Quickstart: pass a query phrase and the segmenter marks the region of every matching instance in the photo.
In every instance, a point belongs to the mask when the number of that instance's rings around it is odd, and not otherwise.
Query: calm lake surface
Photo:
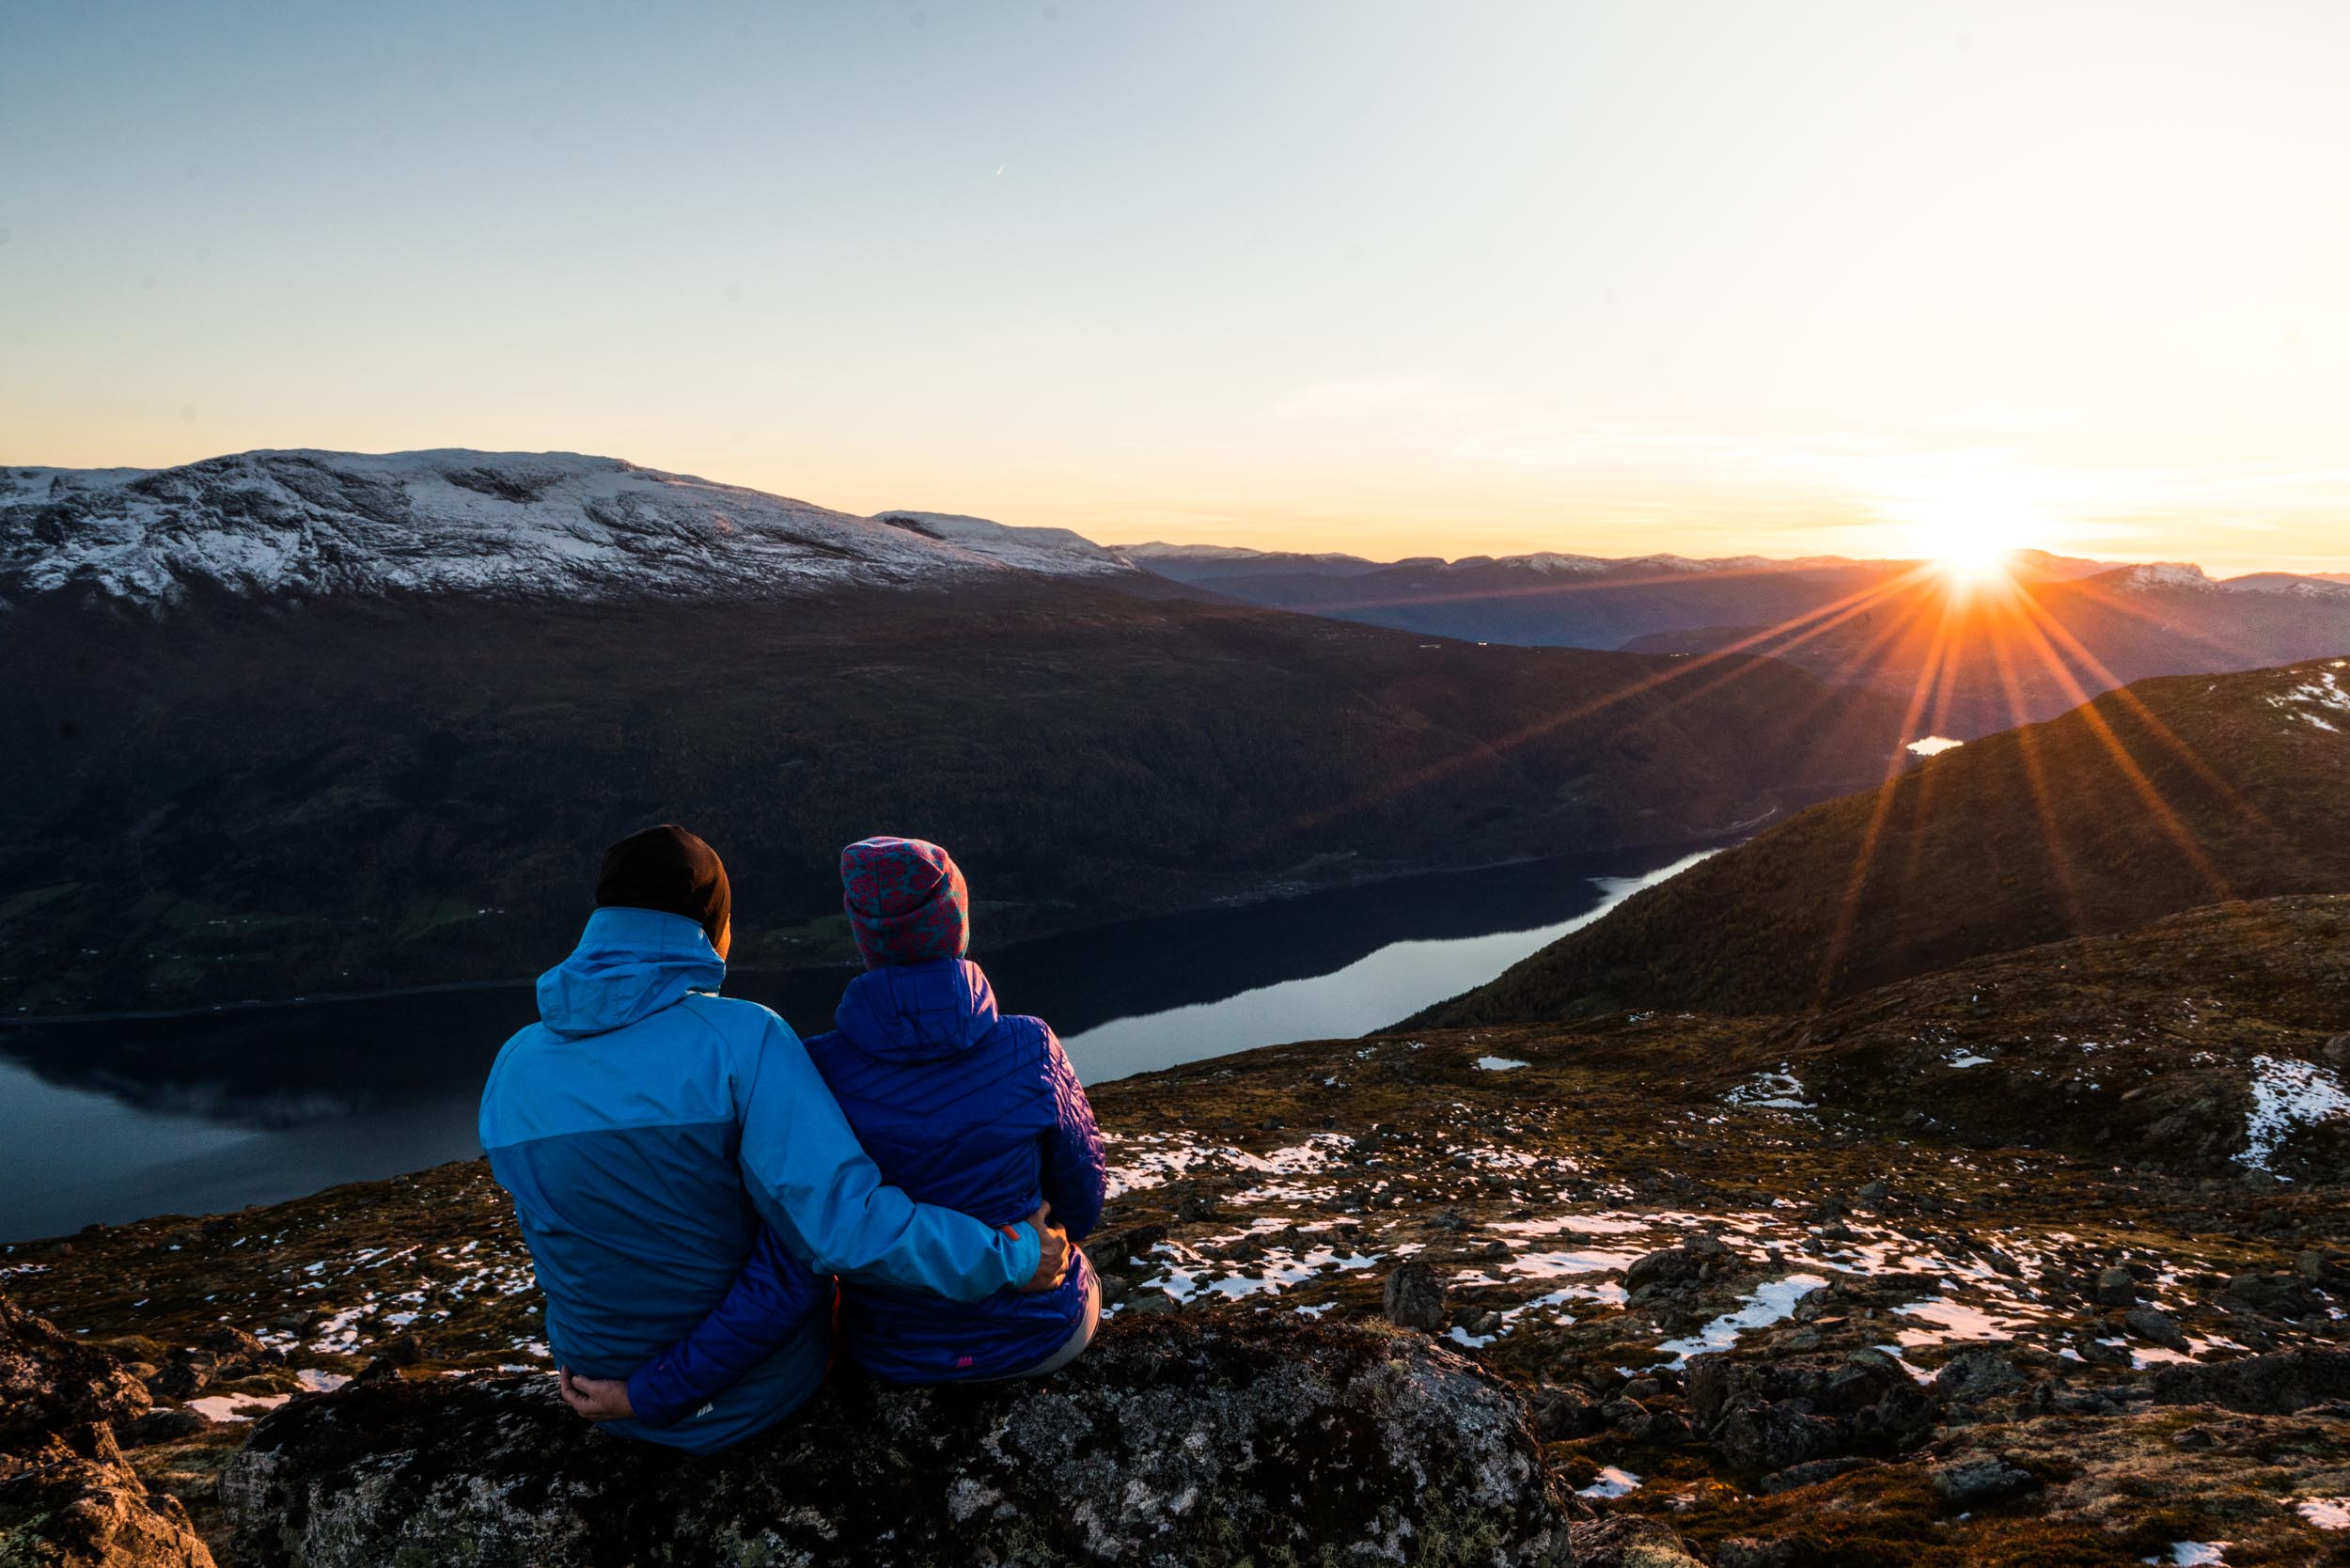
[[[181,1016],[0,1028],[0,1240],[20,1240],[157,1214],[221,1212],[475,1155],[478,1092],[499,1044],[536,1015],[527,984],[221,1011]],[[1362,1034],[1478,984],[1631,895],[1702,859],[1701,854],[1536,863],[1407,880],[1109,928],[973,954],[987,969],[1005,1011],[1041,1014],[1056,1027],[1082,1077],[1094,1083],[1261,1045]],[[805,1034],[823,1029],[850,970],[731,976],[727,990],[774,1007]]]

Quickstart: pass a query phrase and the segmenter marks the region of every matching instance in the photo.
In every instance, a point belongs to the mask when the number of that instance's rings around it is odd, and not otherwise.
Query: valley
[[[527,1254],[469,1138],[482,1060],[531,1006],[521,980],[569,946],[598,845],[636,822],[683,818],[722,847],[737,887],[734,991],[820,1027],[850,951],[833,874],[838,844],[881,829],[948,842],[973,876],[978,951],[1010,1003],[1054,1018],[1088,1080],[1111,1151],[1110,1210],[1089,1246],[1111,1323],[1086,1372],[1114,1407],[1178,1362],[1289,1377],[1340,1353],[1495,1400],[1529,1462],[1512,1518],[1561,1516],[1583,1568],[1961,1568],[2217,1560],[2241,1568],[2349,1560],[2350,1252],[2341,1185],[2350,1164],[2350,710],[2341,652],[2272,668],[2169,619],[2141,662],[2195,668],[2126,684],[2094,650],[1992,694],[2029,713],[2072,686],[2102,696],[2005,729],[1960,647],[1966,613],[2090,628],[2107,599],[2137,636],[2167,597],[2233,608],[2270,589],[2044,557],[2003,611],[1921,598],[1904,563],[1469,563],[1467,615],[1486,570],[1593,581],[1609,614],[1651,614],[1655,577],[1695,584],[1638,651],[1541,646],[1254,605],[1216,571],[939,512],[849,515],[594,458],[258,453],[151,476],[13,471],[0,495],[0,812],[1,1044],[47,1130],[16,1241],[0,1245],[8,1367],[81,1354],[113,1402],[71,1485],[179,1516],[227,1568],[281,1560],[278,1522],[232,1530],[220,1477],[356,1409],[427,1413],[475,1399],[541,1404],[548,1352]],[[534,1494],[560,1425],[498,1454],[500,1497]],[[2332,601],[2288,585],[2272,643],[2314,635]],[[1819,594],[1881,596],[1886,619],[1825,622]],[[1359,584],[1387,568],[1308,559],[1316,582]]]
[[[840,844],[884,830],[948,843],[974,876],[982,925],[1005,941],[1318,886],[1354,886],[1397,874],[1707,841],[1879,777],[1904,738],[1898,705],[1768,660],[1737,660],[1692,682],[1679,661],[1590,651],[1480,647],[1186,597],[1090,548],[1032,546],[1017,530],[920,513],[924,532],[590,461],[414,453],[415,460],[237,459],[86,493],[47,480],[0,513],[0,716],[16,741],[0,761],[0,1010],[47,1014],[136,1011],[528,977],[569,945],[600,846],[645,822],[681,819],[722,848],[739,887],[739,962],[762,969],[845,958],[833,857]]]
[[[76,1022],[0,1022],[0,1140],[12,1152],[0,1199],[0,1241],[68,1233],[89,1222],[130,1220],[172,1208],[233,1209],[475,1155],[479,1090],[499,1045],[537,1014],[532,986],[525,983]],[[1096,1083],[1301,1035],[1366,1029],[1496,974],[1511,961],[1686,865],[1634,854],[1398,880],[979,949],[1001,1005],[1051,1021],[1083,1080]],[[853,967],[813,966],[782,971],[729,970],[726,991],[773,1008],[805,1034],[827,1028]]]

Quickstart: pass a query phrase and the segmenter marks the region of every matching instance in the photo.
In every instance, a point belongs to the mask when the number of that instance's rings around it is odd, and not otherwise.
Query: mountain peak
[[[978,519],[916,512],[873,519],[610,458],[572,453],[494,453],[456,448],[368,455],[302,449],[247,451],[163,470],[0,468],[0,601],[72,589],[146,605],[175,602],[200,585],[249,595],[446,591],[574,598],[799,592],[842,583],[909,583],[1009,570],[1098,577],[1133,572],[1131,563],[1061,530],[1028,530]]]
[[[2154,562],[2125,567],[2105,575],[2103,580],[2117,588],[2138,590],[2169,588],[2209,589],[2217,587],[2199,565],[2183,562]]]

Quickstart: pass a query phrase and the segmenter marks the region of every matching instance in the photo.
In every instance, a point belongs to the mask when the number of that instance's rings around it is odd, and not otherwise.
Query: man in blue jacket
[[[700,1452],[727,1447],[781,1419],[816,1390],[829,1360],[834,1273],[969,1302],[1007,1288],[1052,1291],[1064,1279],[1068,1242],[1042,1212],[1000,1230],[953,1211],[918,1204],[881,1181],[793,1031],[766,1008],[716,996],[730,935],[728,886],[719,857],[697,837],[667,823],[623,840],[606,852],[592,916],[575,951],[538,982],[541,1022],[516,1034],[500,1052],[484,1092],[478,1130],[494,1175],[509,1193],[545,1298],[547,1345],[567,1373],[621,1379],[700,1325],[697,1342],[725,1356],[731,1337],[750,1371],[671,1425],[617,1419],[606,1429]],[[699,1368],[672,1366],[664,1373],[683,1386],[704,1383]]]

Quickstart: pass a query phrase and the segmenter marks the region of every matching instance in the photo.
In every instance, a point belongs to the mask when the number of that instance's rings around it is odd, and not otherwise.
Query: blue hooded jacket
[[[692,1331],[696,1340],[664,1372],[673,1388],[701,1382],[700,1397],[607,1425],[613,1431],[700,1452],[724,1448],[782,1419],[815,1391],[830,1357],[829,1275],[971,1301],[1025,1282],[1036,1269],[1040,1241],[1026,1226],[994,1227],[885,1187],[792,1030],[764,1007],[714,996],[725,967],[697,921],[650,910],[605,907],[591,916],[576,951],[539,981],[541,1022],[518,1032],[500,1052],[484,1091],[478,1131],[495,1176],[511,1195],[545,1301],[547,1342],[558,1362],[586,1376],[626,1377]]]
[[[1088,1100],[1055,1034],[1038,1018],[1000,1016],[984,973],[964,959],[875,968],[851,982],[836,1013],[836,1030],[811,1038],[806,1047],[861,1141],[888,1180],[916,1199],[1005,1225],[1025,1217],[1044,1200],[1074,1242],[1089,1234],[1099,1220],[1104,1194],[1104,1150]],[[849,1355],[870,1373],[892,1382],[927,1383],[998,1377],[1023,1372],[1062,1348],[1085,1316],[1088,1282],[1081,1257],[1057,1291],[952,1300],[870,1277],[845,1284],[843,1327]],[[695,1366],[704,1378],[722,1379],[733,1356],[716,1317],[666,1355],[659,1366]],[[718,1385],[688,1379],[666,1388],[663,1399],[689,1399]]]

